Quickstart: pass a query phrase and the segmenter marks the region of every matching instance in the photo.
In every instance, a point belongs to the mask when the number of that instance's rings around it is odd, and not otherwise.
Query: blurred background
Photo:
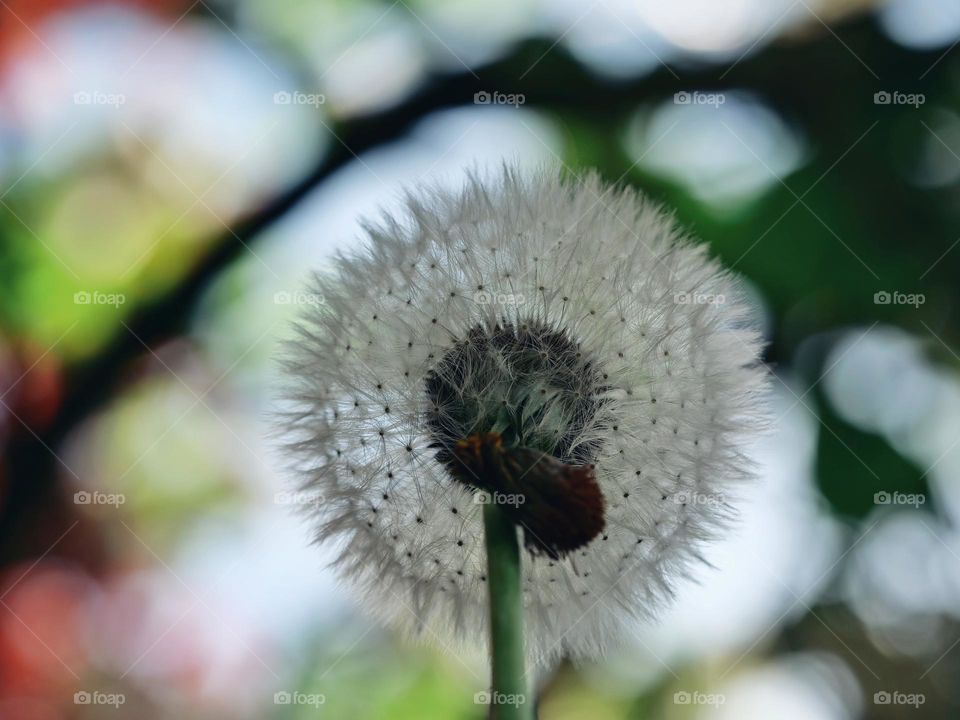
[[[335,250],[358,242],[358,217],[396,204],[400,187],[426,179],[457,187],[467,168],[509,158],[525,164],[562,163],[572,175],[594,166],[608,179],[637,186],[676,209],[680,221],[744,278],[764,318],[774,383],[774,432],[754,450],[761,474],[736,535],[708,551],[710,562],[657,627],[640,627],[605,663],[577,668],[565,664],[539,682],[542,720],[951,718],[960,715],[960,282],[960,6],[952,0],[582,0],[228,0],[0,1],[0,720],[278,718],[484,718],[473,694],[487,687],[484,659],[411,645],[368,621],[325,568],[330,555],[308,545],[308,530],[294,516],[265,433],[276,344],[300,304],[307,268],[322,268]]]

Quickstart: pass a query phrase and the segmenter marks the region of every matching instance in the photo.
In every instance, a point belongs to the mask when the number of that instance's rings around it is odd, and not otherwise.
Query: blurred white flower
[[[368,224],[369,246],[359,254],[339,256],[330,272],[316,275],[310,291],[324,298],[324,305],[306,306],[283,363],[289,382],[282,422],[288,457],[302,479],[301,491],[321,499],[303,505],[316,521],[316,540],[340,542],[337,567],[374,613],[389,624],[441,642],[483,642],[487,623],[482,502],[498,502],[520,528],[529,553],[523,564],[528,654],[537,659],[599,656],[638,618],[647,618],[669,597],[671,584],[698,555],[698,546],[724,529],[741,482],[751,474],[742,446],[763,423],[764,371],[759,361],[761,341],[733,279],[700,247],[689,242],[665,212],[632,190],[606,187],[597,176],[571,182],[550,171],[531,177],[509,168],[487,177],[473,176],[461,191],[425,190],[406,196],[407,215]]]

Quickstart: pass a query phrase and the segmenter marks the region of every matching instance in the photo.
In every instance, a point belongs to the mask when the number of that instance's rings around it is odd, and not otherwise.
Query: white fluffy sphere
[[[406,214],[369,225],[363,251],[338,257],[327,272],[316,274],[311,291],[319,302],[306,306],[283,361],[288,382],[282,428],[321,542],[339,543],[338,572],[387,623],[441,643],[485,643],[488,612],[482,514],[475,490],[451,477],[443,453],[457,433],[500,431],[512,421],[523,443],[570,463],[591,463],[603,496],[605,527],[591,542],[561,558],[524,553],[523,568],[528,651],[535,660],[597,657],[668,598],[673,580],[686,572],[701,543],[718,535],[732,516],[731,504],[750,471],[743,447],[762,425],[765,372],[760,360],[761,339],[732,279],[705,250],[686,239],[670,216],[634,190],[607,186],[596,176],[567,181],[552,171],[531,175],[509,168],[485,178],[472,176],[461,191],[423,190],[406,196]]]

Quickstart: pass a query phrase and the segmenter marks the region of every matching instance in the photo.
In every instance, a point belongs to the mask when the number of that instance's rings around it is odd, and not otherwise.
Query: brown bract
[[[567,464],[550,455],[535,449],[522,447],[506,448],[499,433],[477,433],[456,443],[449,469],[458,481],[488,493],[487,501],[497,503],[514,524],[522,528],[526,547],[534,554],[542,553],[554,559],[558,559],[586,545],[603,531],[605,524],[603,495],[594,475],[594,466]]]

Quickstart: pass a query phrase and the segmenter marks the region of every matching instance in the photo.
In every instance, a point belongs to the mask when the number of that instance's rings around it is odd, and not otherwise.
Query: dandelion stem
[[[490,716],[492,720],[531,720],[533,716],[526,687],[524,664],[523,607],[520,552],[516,527],[495,503],[484,504],[484,518],[490,615],[492,680]]]

